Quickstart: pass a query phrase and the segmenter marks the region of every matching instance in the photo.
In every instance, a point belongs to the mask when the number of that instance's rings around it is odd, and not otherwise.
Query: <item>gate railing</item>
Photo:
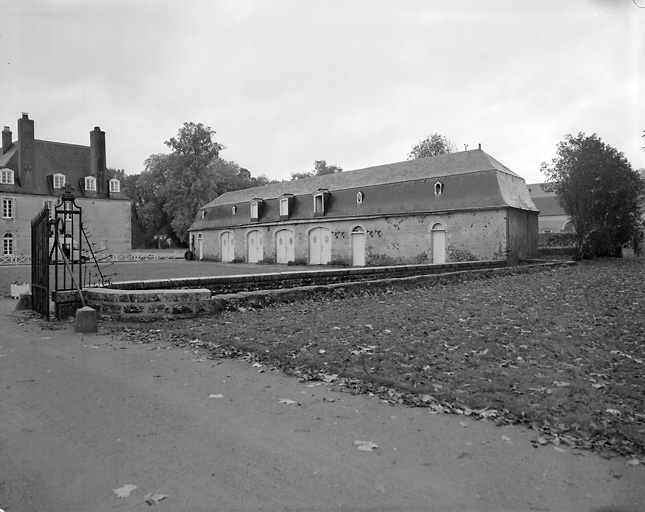
[[[31,227],[31,293],[32,309],[47,319],[49,319],[49,289],[50,285],[49,278],[49,244],[50,222],[49,218],[50,212],[49,208],[44,207],[40,214],[32,220]]]

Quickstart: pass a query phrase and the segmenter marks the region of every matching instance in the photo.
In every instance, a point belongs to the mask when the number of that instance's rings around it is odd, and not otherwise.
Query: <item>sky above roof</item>
[[[541,182],[540,164],[555,157],[556,145],[569,133],[597,133],[604,141],[624,153],[634,168],[645,168],[645,117],[645,0],[151,0],[0,0],[0,124],[17,133],[16,121],[24,111],[35,121],[35,138],[87,145],[94,125],[106,131],[107,165],[133,174],[142,173],[147,156],[171,151],[163,142],[175,136],[184,122],[202,123],[217,132],[213,139],[227,147],[220,155],[257,174],[280,180],[312,168],[315,159],[350,170],[405,160],[413,145],[432,133],[441,133],[456,144],[457,150],[481,148],[531,183]]]

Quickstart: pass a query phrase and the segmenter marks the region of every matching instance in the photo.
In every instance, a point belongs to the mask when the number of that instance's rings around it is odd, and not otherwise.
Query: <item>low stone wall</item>
[[[176,319],[193,317],[211,312],[211,293],[209,289],[159,290],[139,290],[135,291],[106,289],[87,289],[83,291],[86,303],[97,311],[101,318],[107,318],[120,321],[151,321],[165,319]]]
[[[177,289],[186,288],[207,288],[214,294],[225,294],[263,290],[271,290],[361,281],[360,282],[462,271],[507,267],[506,261],[496,260],[439,264],[425,264],[375,267],[316,269],[301,271],[243,275],[238,275],[139,281],[116,282],[110,284],[109,288],[125,290]]]
[[[572,262],[535,262],[530,264],[513,267],[464,269],[458,271],[395,277],[388,277],[386,273],[380,274],[382,278],[378,279],[335,282],[328,280],[324,284],[266,289],[260,289],[231,293],[213,294],[208,288],[184,289],[131,290],[119,289],[87,289],[82,292],[88,305],[96,309],[102,319],[108,319],[120,321],[147,322],[165,319],[178,319],[218,313],[227,310],[238,310],[244,308],[260,308],[283,302],[293,302],[317,295],[329,295],[341,297],[350,294],[390,289],[399,289],[422,285],[426,286],[445,285],[458,282],[487,279],[504,275],[542,272],[564,265],[572,264]],[[248,284],[263,276],[232,276],[238,278],[245,277]],[[170,284],[166,281],[155,281],[155,283]],[[187,282],[183,279],[171,281]],[[146,281],[146,285],[154,282]]]

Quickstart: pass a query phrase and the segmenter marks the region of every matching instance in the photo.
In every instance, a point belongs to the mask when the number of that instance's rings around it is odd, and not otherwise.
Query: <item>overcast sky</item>
[[[255,176],[263,174],[273,179],[288,179],[292,172],[309,171],[317,158],[349,170],[405,160],[412,146],[435,131],[455,142],[458,150],[481,148],[531,183],[543,181],[539,165],[554,158],[557,143],[568,133],[594,133],[623,153],[635,168],[645,168],[644,138],[645,123],[645,0],[47,0],[0,0],[0,125],[10,127],[16,137],[18,117],[25,111],[34,120],[37,139],[89,145],[89,132],[97,125],[106,132],[107,165],[134,174],[142,172],[148,155],[170,152],[163,142],[176,135],[183,122],[202,123],[216,131],[215,140],[228,148],[220,156],[248,169]]]

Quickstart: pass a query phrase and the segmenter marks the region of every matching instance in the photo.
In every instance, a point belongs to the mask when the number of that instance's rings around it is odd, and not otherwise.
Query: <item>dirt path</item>
[[[622,511],[638,511],[645,500],[645,466],[627,467],[623,459],[605,460],[589,453],[576,454],[531,446],[532,433],[519,428],[503,428],[462,417],[429,414],[427,410],[392,407],[374,398],[331,392],[323,385],[304,384],[270,369],[254,367],[243,361],[212,361],[200,354],[166,345],[129,344],[104,335],[79,335],[69,323],[53,330],[23,312],[13,312],[14,301],[0,299],[0,507],[5,511],[139,511],[148,507],[143,500],[148,493],[168,496],[157,503],[158,510],[214,511],[333,510],[541,510],[592,511],[611,505]],[[137,485],[127,497],[119,498],[114,491],[128,484]],[[356,441],[369,441],[379,446],[372,451],[361,450]]]

